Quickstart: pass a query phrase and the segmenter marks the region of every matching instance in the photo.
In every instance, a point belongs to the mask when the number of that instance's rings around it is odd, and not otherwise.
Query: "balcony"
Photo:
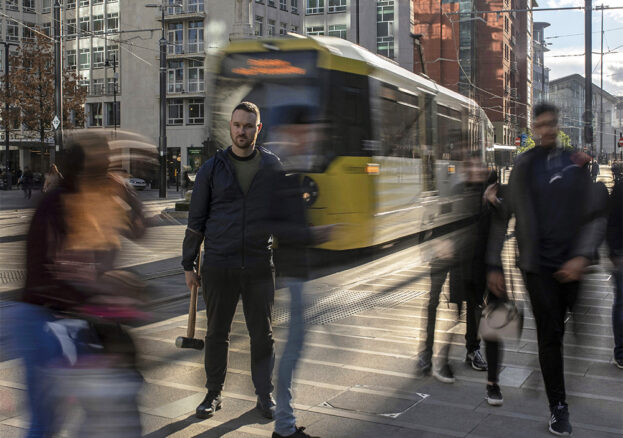
[[[102,96],[106,95],[106,88],[104,84],[92,84],[88,92],[88,96],[91,97],[95,97]]]
[[[193,42],[169,43],[168,45],[167,58],[179,58],[191,55],[194,56],[205,56],[204,47],[204,43],[202,40],[197,42]]]
[[[510,88],[510,93],[509,93],[511,98],[513,99],[517,99],[518,95],[518,93],[517,88]]]
[[[206,15],[203,2],[198,4],[186,4],[180,7],[167,7],[165,10],[165,21],[172,21],[200,19],[204,19]],[[158,21],[161,21],[161,16],[162,15],[158,14]]]
[[[185,96],[192,97],[196,95],[199,96],[203,96],[203,92],[205,91],[205,82],[201,80],[191,82],[189,81],[185,83],[181,82],[169,83],[167,89],[167,94],[175,96]]]
[[[517,73],[518,71],[518,65],[517,61],[511,61],[510,66],[510,71],[513,73]]]

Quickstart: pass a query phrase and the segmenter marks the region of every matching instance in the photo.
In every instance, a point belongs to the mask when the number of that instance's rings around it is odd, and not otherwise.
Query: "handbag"
[[[511,341],[517,341],[520,339],[523,327],[524,317],[523,309],[516,304],[514,293],[514,284],[512,272],[509,268],[507,271],[510,276],[511,290],[511,299],[497,299],[487,303],[482,312],[479,327],[479,333],[482,339],[489,341],[500,341],[504,340]],[[489,290],[487,294],[492,294]]]
[[[497,300],[487,304],[483,310],[479,326],[479,333],[482,339],[489,341],[497,341],[508,340],[517,341],[521,336],[524,318],[523,310],[517,306],[513,300],[503,301]]]

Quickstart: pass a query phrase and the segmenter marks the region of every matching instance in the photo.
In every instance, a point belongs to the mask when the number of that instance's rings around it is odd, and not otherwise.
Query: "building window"
[[[191,21],[188,26],[188,53],[194,53],[203,52],[204,44],[204,37],[203,32],[204,30],[203,21]]]
[[[298,14],[298,0],[291,0],[291,12],[295,14]]]
[[[68,39],[75,39],[77,32],[76,24],[76,20],[77,19],[73,18],[67,20],[67,26],[66,30]]]
[[[329,13],[342,12],[346,12],[347,0],[328,0],[328,9]]]
[[[343,39],[347,39],[347,25],[343,24],[344,25],[329,25],[328,34],[330,36],[338,37]]]
[[[188,104],[188,119],[187,123],[190,125],[196,125],[204,123],[204,99],[202,98],[194,99],[189,99]]]
[[[204,70],[202,62],[198,61],[190,60],[188,66],[188,92],[200,92],[204,91]]]
[[[285,11],[287,11],[287,0],[279,0],[280,4],[280,10]]]
[[[324,0],[307,0],[307,6],[306,13],[307,15],[316,14],[320,14],[324,13]]]
[[[82,7],[88,7],[89,5],[89,0],[80,0],[79,5]]]
[[[188,0],[188,4],[187,8],[188,12],[203,12],[204,10],[204,0]]]
[[[9,21],[7,21],[7,33],[6,37],[7,41],[18,41],[19,39],[19,28],[17,24],[13,22]]]
[[[281,22],[280,25],[279,35],[281,36],[285,36],[287,33],[287,23]]]
[[[74,9],[76,6],[76,0],[67,0],[66,7],[68,9]]]
[[[52,36],[51,23],[49,22],[42,24],[42,31],[45,35],[50,36]],[[0,33],[1,35],[1,31],[0,29]]]
[[[89,127],[102,127],[102,102],[95,102],[93,103],[89,103],[87,104],[89,112]]]
[[[52,0],[42,0],[42,13],[50,13],[51,11],[52,4]]]
[[[100,4],[104,3],[104,0],[92,0],[92,3],[93,5]]]
[[[390,58],[394,58],[394,31],[393,27],[394,23],[394,0],[377,0],[377,53],[383,56]]]
[[[88,16],[84,16],[79,18],[79,28],[81,36],[85,36],[84,35],[89,33],[90,31],[90,17]]]
[[[275,20],[268,19],[268,35],[270,36],[274,36],[275,34]]]
[[[120,126],[120,102],[106,102],[106,111],[107,115],[106,120],[106,126]]]
[[[168,66],[168,93],[180,93],[184,91],[184,69],[182,61],[169,61]]]
[[[273,7],[275,7],[275,1],[273,0],[268,0],[268,6]]]
[[[93,18],[93,32],[96,33],[103,33],[104,31],[104,15],[94,15]]]
[[[93,68],[100,68],[104,67],[105,61],[105,56],[104,47],[93,47],[92,52],[92,56]]]
[[[17,0],[6,0],[6,9],[9,11],[13,10],[14,11],[18,11],[18,4]]]
[[[184,115],[184,103],[183,99],[169,99],[167,102],[167,107],[168,111],[167,122],[168,125],[183,125]]]
[[[79,68],[82,69],[89,69],[90,67],[90,49],[88,48],[83,48],[79,50]]]
[[[107,49],[107,54],[106,59],[112,63],[114,58],[114,60],[117,65],[117,70],[119,67],[119,49],[118,45],[109,45]]]
[[[92,81],[92,85],[91,92],[93,96],[99,96],[104,95],[105,90],[104,87],[104,81],[103,77],[98,79],[93,79]]]
[[[118,32],[119,30],[119,19],[118,12],[113,12],[106,15],[107,23],[107,28],[108,32]]]
[[[30,41],[34,41],[35,39],[35,32],[34,34],[35,23],[23,23],[22,32],[22,36],[24,40]]]
[[[258,36],[262,36],[263,34],[263,17],[261,16],[256,16],[255,19],[255,35]]]
[[[35,13],[35,0],[23,0],[23,12],[31,13]]]
[[[112,95],[116,93],[119,94],[120,90],[118,78],[116,81],[114,77],[109,77],[111,78],[107,78],[107,93],[108,95]]]
[[[298,26],[292,25],[291,28],[291,32],[295,33],[299,33],[299,29]]]
[[[88,94],[90,90],[90,86],[89,81],[88,79],[80,79],[79,82],[79,86],[84,88],[85,89],[87,94]]]
[[[307,27],[306,28],[306,34],[309,36],[320,36],[324,35],[324,26],[309,26]]]
[[[169,42],[168,51],[169,54],[183,54],[183,23],[170,23],[168,26],[168,44]]]
[[[76,50],[68,50],[66,51],[67,61],[66,61],[68,69],[73,70],[75,70],[76,66]]]

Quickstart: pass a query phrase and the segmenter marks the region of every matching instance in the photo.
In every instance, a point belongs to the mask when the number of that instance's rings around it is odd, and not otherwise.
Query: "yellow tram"
[[[331,250],[345,250],[375,246],[426,230],[461,220],[469,214],[463,204],[467,202],[464,195],[452,189],[461,182],[461,162],[468,156],[484,159],[485,150],[493,144],[493,128],[483,110],[473,101],[409,71],[348,41],[331,37],[238,41],[231,43],[224,51],[218,65],[211,105],[211,140],[216,147],[225,148],[230,144],[228,120],[235,105],[243,100],[252,101],[260,107],[264,127],[257,142],[280,154],[282,144],[274,135],[281,118],[293,108],[303,107],[314,116],[316,135],[303,159],[288,167],[303,174],[310,222],[314,225],[345,223],[337,239],[319,247]]]

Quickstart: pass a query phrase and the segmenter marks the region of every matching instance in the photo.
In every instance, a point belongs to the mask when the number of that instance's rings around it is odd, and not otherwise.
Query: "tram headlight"
[[[304,176],[302,182],[302,195],[307,207],[311,206],[316,200],[318,196],[318,187],[316,182],[311,178],[307,176]]]

